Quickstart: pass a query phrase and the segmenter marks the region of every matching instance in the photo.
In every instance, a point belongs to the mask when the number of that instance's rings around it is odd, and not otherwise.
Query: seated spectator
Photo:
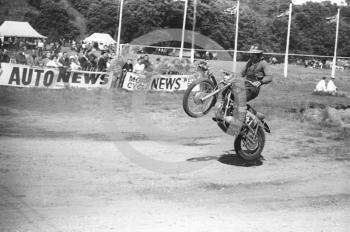
[[[337,88],[334,83],[334,79],[336,78],[332,77],[331,76],[331,80],[328,81],[327,85],[326,90],[328,93],[335,94],[337,92]]]
[[[58,61],[61,65],[61,66],[68,67],[70,66],[70,63],[67,52],[63,52],[62,58],[61,56]]]
[[[142,58],[138,58],[137,61],[138,62],[134,65],[133,70],[133,72],[138,73],[143,73],[145,69],[145,63],[144,65],[143,60]]]
[[[49,62],[45,65],[48,67],[52,67],[54,68],[56,67],[60,67],[60,64],[58,64],[58,59],[57,55],[52,55],[50,58]]]
[[[23,65],[27,64],[26,58],[23,51],[20,51],[16,54],[15,59],[17,64],[25,64]]]
[[[126,72],[132,72],[133,70],[133,68],[132,59],[128,59],[127,62],[127,64],[126,62],[122,68],[123,71]]]
[[[323,77],[322,80],[320,80],[317,84],[315,89],[314,92],[327,92],[326,83],[326,77]]]

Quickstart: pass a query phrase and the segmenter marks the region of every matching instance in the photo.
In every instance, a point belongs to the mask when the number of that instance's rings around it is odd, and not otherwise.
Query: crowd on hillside
[[[61,41],[50,43],[44,40],[27,40],[14,38],[14,39],[9,38],[8,40],[0,42],[0,63],[12,63],[45,67],[65,67],[74,70],[99,71],[106,71],[110,64],[110,62],[115,51],[113,46],[102,46],[97,43],[87,43],[72,41]],[[70,46],[70,54],[62,50],[63,46]]]
[[[128,59],[126,63],[124,64],[122,68],[124,72],[131,72],[139,74],[142,74],[146,72],[156,72],[160,74],[176,75],[183,74],[190,72],[194,67],[191,63],[189,59],[182,59],[184,60],[176,59],[171,60],[167,58],[160,59],[160,57],[156,58],[154,62],[151,62],[148,55],[140,55],[135,61],[132,59]]]

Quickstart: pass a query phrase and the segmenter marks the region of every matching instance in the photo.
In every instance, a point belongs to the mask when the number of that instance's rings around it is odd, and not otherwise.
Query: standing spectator
[[[0,50],[2,50],[3,44],[3,42],[1,38],[0,39]]]
[[[218,53],[216,52],[215,51],[212,55],[213,60],[217,60],[218,58],[217,59]]]
[[[91,67],[94,69],[98,68],[97,67],[98,57],[100,57],[101,53],[99,49],[98,43],[96,42],[95,42],[90,52],[88,52],[88,56],[87,56],[91,64]]]
[[[153,71],[158,72],[159,72],[161,65],[161,60],[158,56],[158,58],[156,58],[156,60],[153,66]]]
[[[151,66],[151,62],[149,60],[148,54],[147,56],[146,54],[143,58],[143,64],[145,65],[145,69],[147,69]]]
[[[25,66],[26,62],[26,56],[24,54],[23,50],[21,50],[16,54],[15,59],[17,64],[24,64]]]
[[[26,60],[28,65],[34,66],[38,65],[38,62],[35,49],[31,49],[33,50],[26,55]]]
[[[106,72],[107,70],[107,69],[108,53],[106,52],[102,52],[102,56],[98,59],[98,71],[102,72]]]
[[[1,62],[4,63],[9,63],[10,61],[10,56],[9,58],[8,52],[5,48],[3,52],[2,53],[1,55],[0,53],[0,64]]]
[[[210,60],[210,53],[207,51],[206,50],[205,56],[205,60]]]
[[[60,44],[57,42],[55,42],[53,47],[52,48],[53,53],[56,55],[58,55],[59,51],[60,53],[61,48]]]
[[[158,69],[161,74],[163,74],[163,75],[168,73],[170,68],[170,65],[169,60],[170,59],[166,58],[162,61],[164,62],[160,64]]]
[[[83,51],[80,51],[79,53],[78,60],[80,65],[82,69],[83,70],[87,70],[89,67],[90,66],[88,58],[85,56]]]
[[[143,60],[141,57],[137,59],[137,63],[135,64],[133,68],[133,72],[138,73],[138,74],[143,73],[145,68],[145,63],[144,65]]]
[[[26,39],[22,38],[20,39],[19,40],[19,49],[23,49],[26,45],[25,41],[24,40]]]
[[[70,65],[70,63],[67,52],[63,52],[63,54],[61,58],[60,58],[58,62],[63,66],[65,67],[69,67]]]
[[[76,62],[76,57],[72,56],[70,56],[70,66],[71,70],[79,70],[81,68],[77,61]]]
[[[132,72],[133,70],[133,68],[132,59],[128,59],[127,62],[127,64],[126,62],[122,68],[123,72]]]
[[[44,48],[44,43],[40,40],[38,40],[38,46],[37,44],[38,52],[38,56],[42,56]]]

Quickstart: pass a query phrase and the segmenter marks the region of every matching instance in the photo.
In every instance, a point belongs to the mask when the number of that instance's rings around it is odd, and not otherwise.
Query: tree
[[[40,33],[47,36],[52,39],[57,40],[61,38],[70,39],[74,39],[79,35],[79,31],[74,25],[69,22],[69,17],[67,12],[59,3],[51,2],[44,2],[40,7],[40,13],[33,23],[35,28],[37,28]]]

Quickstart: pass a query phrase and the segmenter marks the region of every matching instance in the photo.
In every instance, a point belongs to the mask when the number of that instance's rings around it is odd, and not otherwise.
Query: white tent
[[[94,33],[88,37],[83,41],[89,43],[97,42],[99,44],[107,45],[114,44],[117,42],[108,34],[104,33]]]
[[[34,29],[32,27],[28,22],[8,21],[5,21],[0,27],[0,37],[17,37],[36,38],[48,38],[40,34]]]

